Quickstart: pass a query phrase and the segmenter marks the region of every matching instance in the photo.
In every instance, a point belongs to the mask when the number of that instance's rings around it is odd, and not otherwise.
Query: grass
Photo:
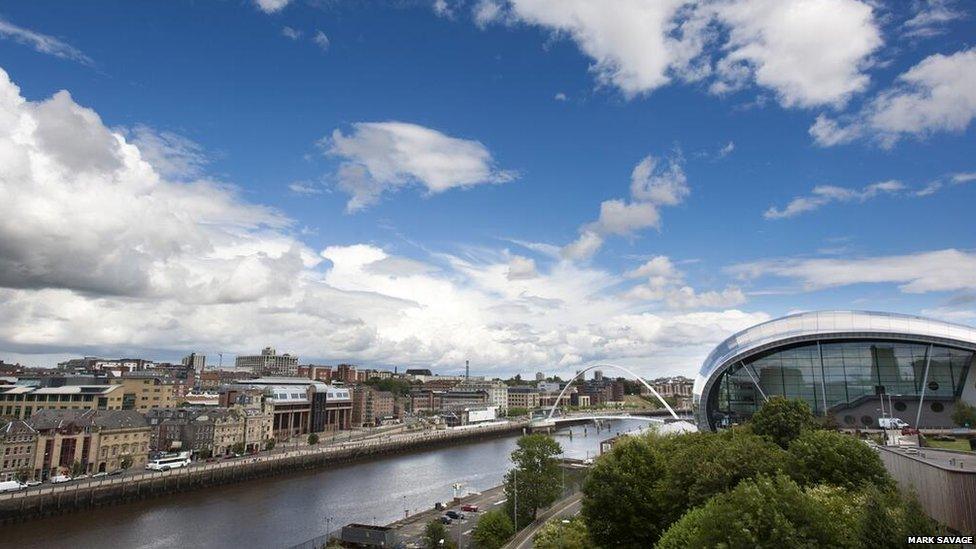
[[[939,441],[928,438],[926,441],[930,447],[935,448],[964,451],[970,451],[968,440]]]

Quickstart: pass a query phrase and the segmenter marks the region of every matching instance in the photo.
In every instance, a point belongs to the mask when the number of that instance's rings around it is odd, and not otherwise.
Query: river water
[[[326,533],[326,516],[333,530],[350,522],[387,524],[403,517],[405,510],[414,513],[453,497],[453,483],[463,483],[462,492],[484,490],[499,485],[510,466],[509,456],[518,438],[514,436],[382,457],[367,461],[199,490],[0,527],[0,546],[23,548],[200,548],[285,548]],[[563,448],[565,457],[583,459],[599,454],[599,442],[619,433],[647,427],[647,422],[636,420],[615,420],[598,432],[593,424],[559,430],[554,436]]]

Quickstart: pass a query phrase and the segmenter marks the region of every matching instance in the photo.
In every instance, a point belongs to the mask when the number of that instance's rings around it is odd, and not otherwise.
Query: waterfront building
[[[540,407],[540,392],[537,388],[529,386],[513,386],[507,388],[508,396],[508,405],[513,408],[523,408],[531,410]]]
[[[86,473],[108,472],[128,466],[138,468],[145,466],[148,456],[151,430],[142,414],[132,410],[41,410],[33,415],[29,423],[37,433],[37,438],[33,468],[33,477],[39,480],[45,480],[55,475],[69,473],[77,466]]]
[[[392,392],[380,391],[366,385],[358,385],[352,391],[353,398],[351,416],[351,425],[355,427],[380,425],[385,420],[389,420],[395,418],[395,398]]]
[[[212,451],[214,456],[232,455],[235,444],[244,444],[246,427],[245,420],[245,415],[235,408],[223,409],[208,410],[206,416],[208,420],[213,422],[213,434]]]
[[[487,401],[488,405],[497,407],[500,414],[506,414],[509,406],[508,391],[508,387],[504,382],[495,380],[494,381],[475,379],[467,379],[457,384],[455,388],[459,390],[470,391],[483,391],[487,393]]]
[[[275,348],[269,346],[264,348],[259,355],[245,355],[237,356],[235,360],[235,369],[252,372],[260,375],[277,376],[298,376],[298,357],[287,353],[280,355],[277,354]]]
[[[22,385],[0,385],[0,417],[27,419],[40,410],[50,409],[61,410],[123,410],[123,389],[120,385],[103,384],[99,385],[68,385],[45,387]]]
[[[4,423],[0,421],[0,482],[16,480],[21,471],[27,470],[29,477],[33,477],[33,467],[37,438],[37,431],[26,422],[22,420],[17,419]]]
[[[696,419],[700,429],[713,429],[745,421],[771,396],[804,399],[817,416],[831,415],[844,427],[877,427],[880,414],[898,417],[917,427],[953,427],[951,415],[957,401],[976,404],[976,377],[972,367],[976,346],[976,328],[903,314],[854,311],[823,311],[796,314],[769,321],[739,332],[719,344],[704,361],[694,385],[693,396]]]
[[[306,434],[350,429],[352,419],[352,397],[350,389],[331,385],[299,377],[267,377],[233,383],[221,388],[221,402],[224,406],[236,400],[238,394],[250,390],[262,390],[271,406],[274,419],[273,433],[275,437],[282,440]]]

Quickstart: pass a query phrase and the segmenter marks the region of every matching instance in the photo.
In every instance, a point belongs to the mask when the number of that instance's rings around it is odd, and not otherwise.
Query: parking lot
[[[503,487],[499,486],[480,493],[462,497],[458,505],[446,500],[444,510],[430,509],[389,525],[397,529],[398,537],[408,547],[423,547],[423,537],[426,526],[430,521],[439,519],[448,511],[454,511],[466,515],[460,520],[453,520],[445,526],[452,540],[458,543],[459,548],[472,546],[470,535],[476,524],[479,517],[483,512],[498,507],[506,501]],[[462,512],[461,507],[465,505],[474,505],[479,508],[479,512]]]

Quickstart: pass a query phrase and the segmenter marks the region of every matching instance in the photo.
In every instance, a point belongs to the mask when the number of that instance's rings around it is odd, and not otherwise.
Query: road
[[[445,527],[451,540],[459,543],[459,549],[472,547],[471,534],[481,514],[503,504],[505,500],[504,490],[502,485],[476,494],[463,497],[460,503],[444,502],[448,506],[441,510],[427,510],[404,519],[388,525],[397,529],[398,537],[408,547],[423,547],[424,530],[430,521],[437,520],[449,510],[461,512],[465,515],[464,519],[453,521]],[[461,505],[475,505],[479,508],[479,512],[469,512],[465,513],[461,511]]]
[[[536,521],[518,533],[503,549],[531,549],[533,544],[533,539],[538,531],[550,520],[554,519],[558,520],[566,518],[570,518],[578,514],[581,508],[581,502],[582,494],[576,493],[557,502],[552,506],[537,517]]]

